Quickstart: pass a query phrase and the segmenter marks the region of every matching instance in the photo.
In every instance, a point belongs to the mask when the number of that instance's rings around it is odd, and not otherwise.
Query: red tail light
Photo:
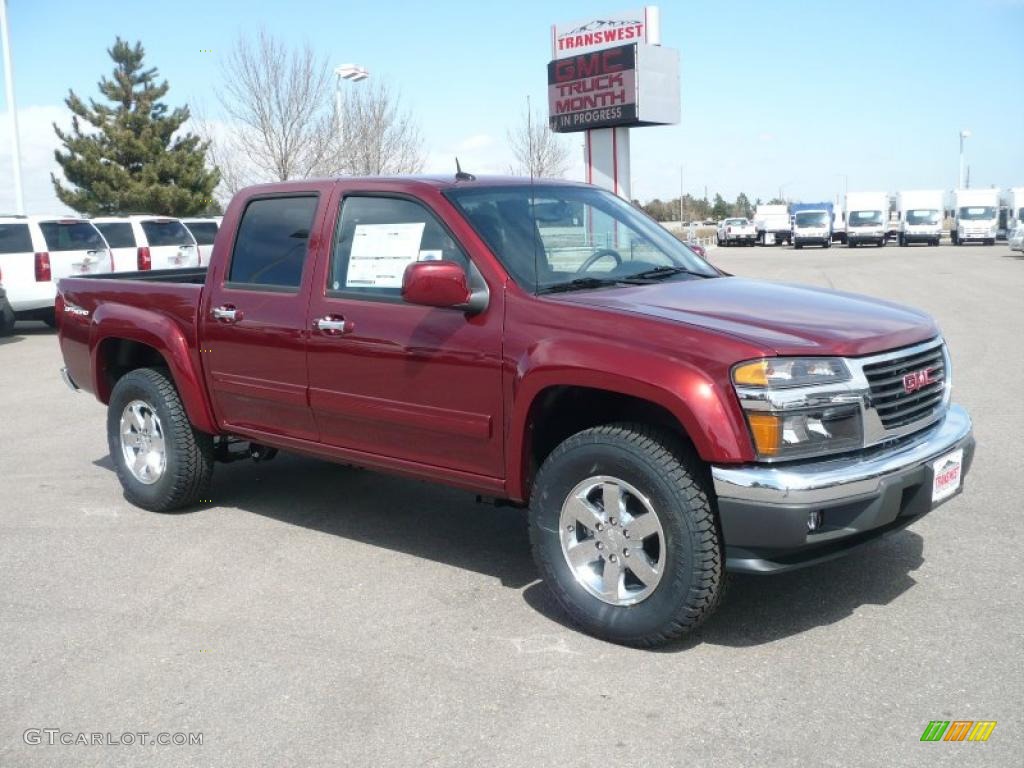
[[[137,252],[137,267],[139,271],[151,270],[152,266],[150,253],[150,249],[147,247],[138,247]]]
[[[35,255],[35,280],[38,282],[50,282],[52,278],[51,266],[48,252],[37,252]]]

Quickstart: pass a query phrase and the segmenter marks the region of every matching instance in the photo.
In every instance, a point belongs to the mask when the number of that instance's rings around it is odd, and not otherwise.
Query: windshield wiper
[[[646,280],[658,280],[678,274],[686,274],[703,278],[709,278],[714,276],[698,272],[684,267],[676,266],[660,266],[623,277],[623,280],[631,280],[635,279]]]
[[[591,277],[583,277],[545,287],[538,289],[538,294],[564,292],[619,285],[623,283],[623,279],[615,279]]]

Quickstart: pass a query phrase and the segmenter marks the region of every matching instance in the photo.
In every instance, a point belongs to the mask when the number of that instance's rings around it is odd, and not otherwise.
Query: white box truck
[[[784,204],[761,204],[756,207],[754,220],[757,242],[762,245],[772,245],[783,242],[792,243],[792,231],[788,206]]]
[[[1015,229],[1020,228],[1024,228],[1024,187],[1018,187],[1006,190],[1003,199],[1003,204],[1006,209],[1006,223],[1000,222],[1005,227],[1007,239],[1011,237]]]
[[[881,248],[886,242],[889,217],[889,194],[884,192],[859,192],[846,194],[845,200],[847,245],[856,248],[859,244],[871,243]]]
[[[938,246],[941,238],[944,212],[944,192],[935,190],[916,190],[898,192],[898,203],[899,225],[898,241],[900,246],[907,246],[915,242],[922,242],[932,246]]]
[[[993,189],[959,189],[954,192],[954,216],[953,229],[951,233],[953,244],[957,245],[972,241],[980,241],[987,245],[994,245],[998,228],[999,190]]]

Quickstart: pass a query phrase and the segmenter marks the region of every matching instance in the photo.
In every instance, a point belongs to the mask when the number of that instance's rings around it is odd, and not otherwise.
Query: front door
[[[221,258],[211,270],[201,313],[201,337],[206,376],[218,419],[240,434],[265,433],[313,441],[319,437],[308,403],[308,379],[306,359],[308,301],[318,240],[314,237],[327,206],[330,185],[311,185],[310,191],[256,197],[247,201],[239,219],[225,225],[234,227],[229,259]]]
[[[474,316],[460,310],[417,306],[403,302],[399,291],[405,266],[416,260],[455,260],[482,279],[441,219],[422,202],[396,195],[355,193],[344,196],[335,228],[330,257],[312,293],[310,308],[309,376],[310,401],[323,443],[395,460],[491,477],[503,476],[500,358],[501,346],[501,295],[492,287],[489,307]]]

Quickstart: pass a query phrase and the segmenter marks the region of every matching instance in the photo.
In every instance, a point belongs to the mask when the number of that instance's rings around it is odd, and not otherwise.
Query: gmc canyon
[[[215,463],[243,457],[269,458],[280,449],[459,486],[494,501],[528,507],[532,549],[540,573],[571,617],[588,632],[618,643],[649,647],[680,637],[698,626],[718,605],[726,570],[768,575],[827,560],[911,523],[961,491],[974,451],[971,420],[951,399],[950,359],[938,326],[923,312],[858,295],[733,277],[708,264],[647,216],[613,194],[582,184],[462,175],[455,178],[345,179],[287,182],[244,189],[229,203],[208,267],[61,279],[56,304],[66,383],[106,403],[109,452],[128,501],[159,513],[196,505],[206,495]]]

